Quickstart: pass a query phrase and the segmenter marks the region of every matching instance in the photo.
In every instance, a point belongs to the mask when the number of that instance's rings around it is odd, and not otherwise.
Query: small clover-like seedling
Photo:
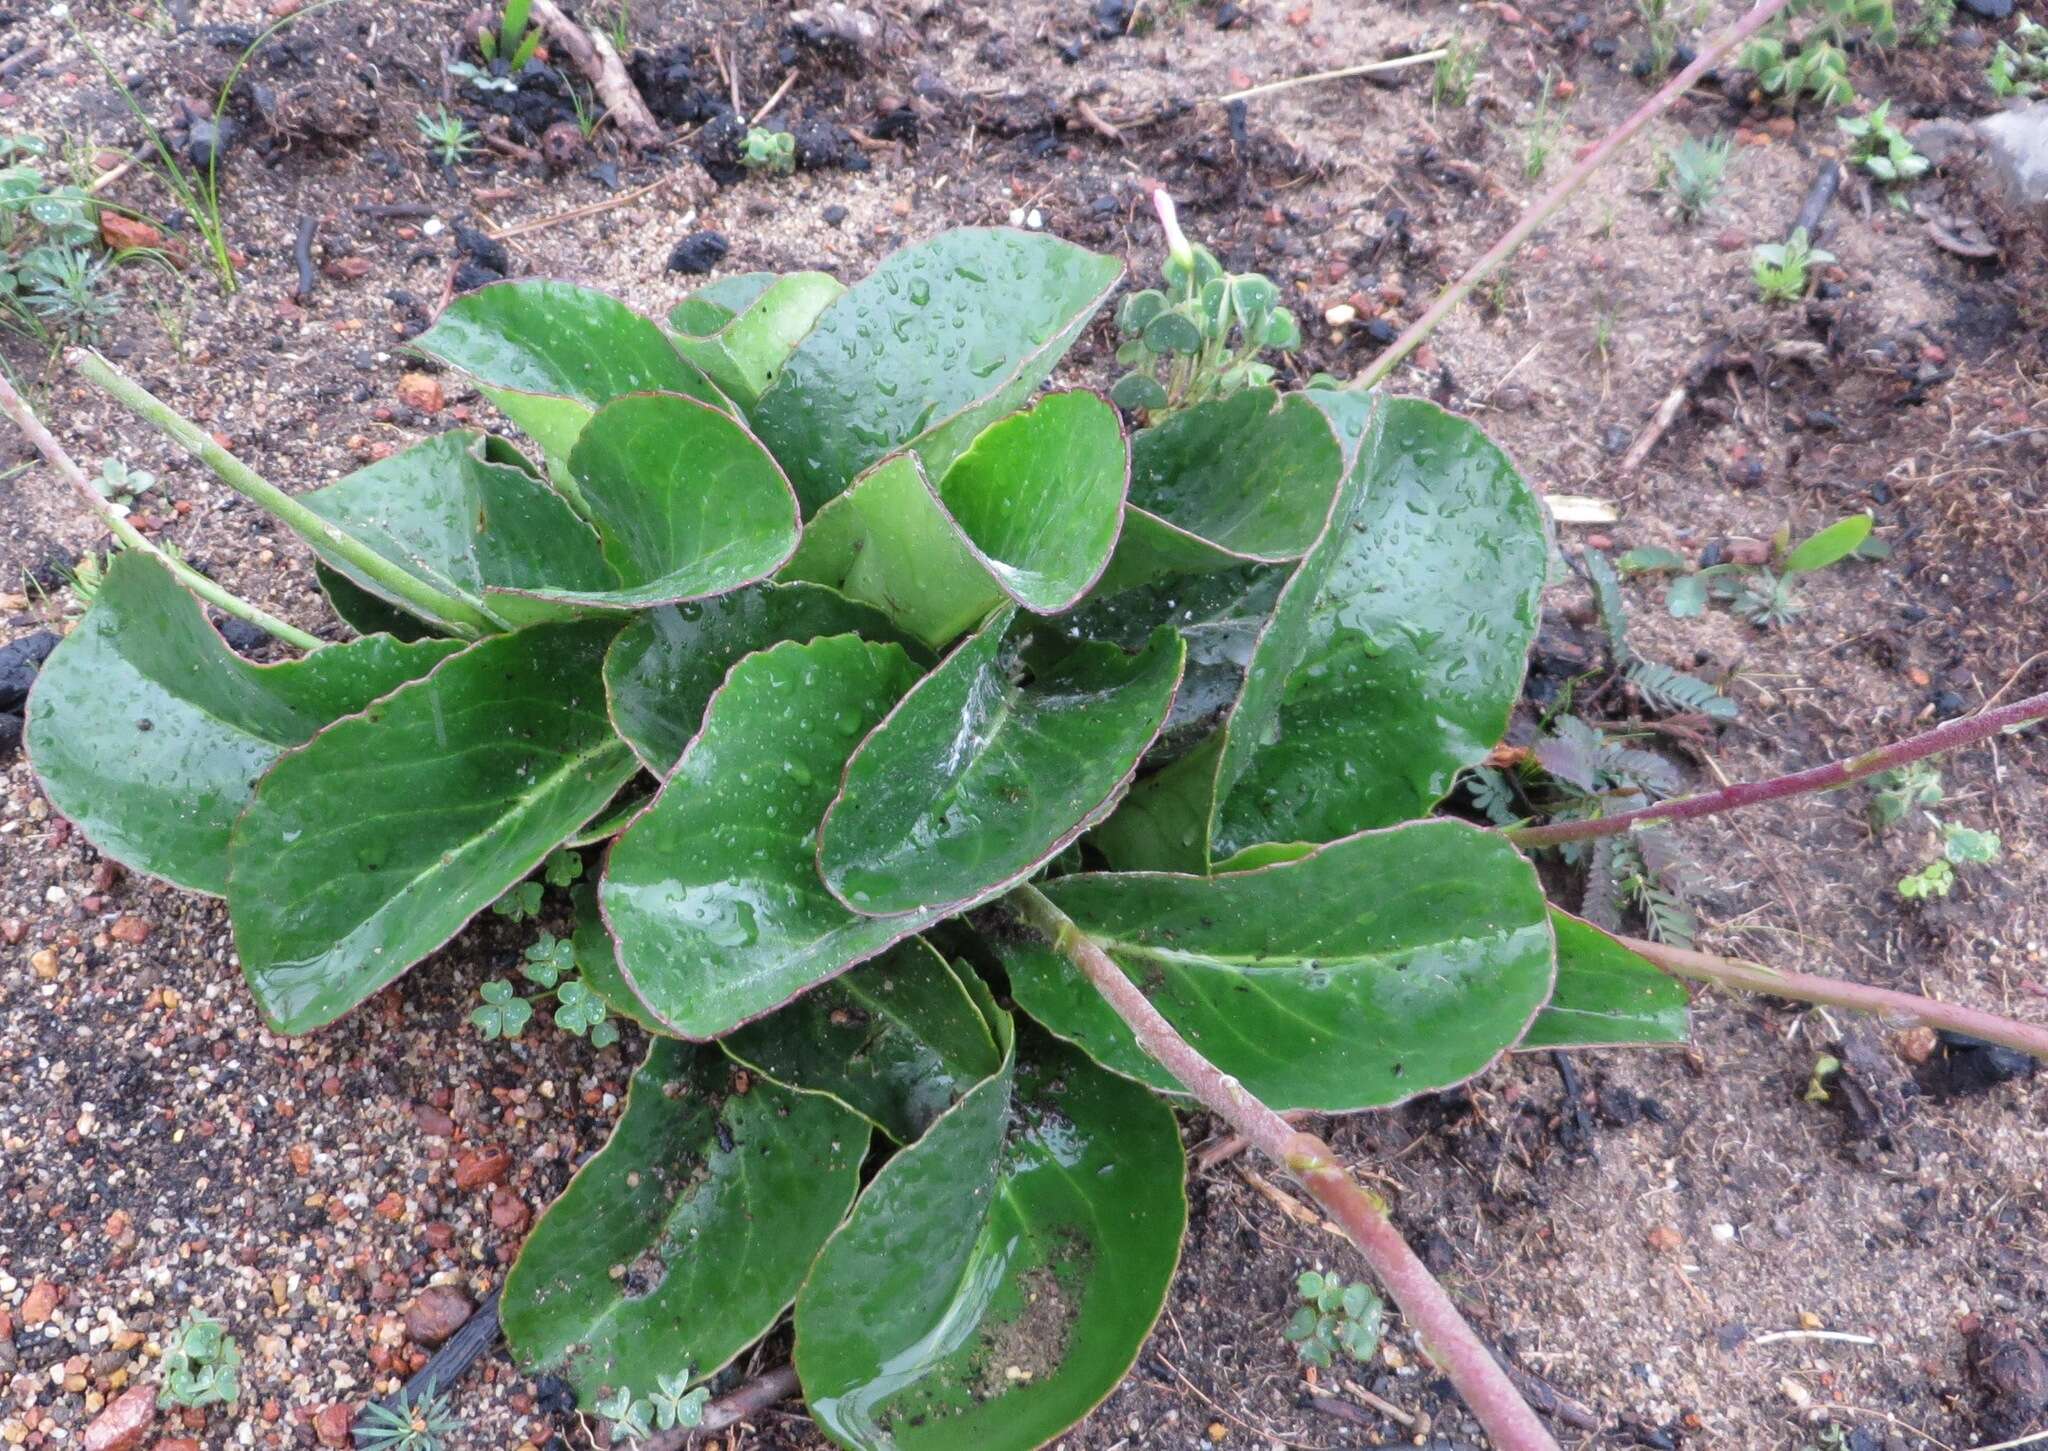
[[[491,907],[493,913],[517,923],[536,917],[541,909],[544,892],[543,882],[528,880],[517,884],[500,897]]]
[[[199,1316],[184,1323],[165,1346],[162,1360],[164,1380],[158,1396],[158,1405],[196,1409],[215,1404],[232,1403],[240,1397],[239,1372],[243,1360],[239,1349],[221,1322]]]
[[[739,157],[742,164],[749,169],[773,175],[787,175],[794,172],[796,165],[796,142],[792,133],[755,126],[749,128],[740,146]]]
[[[484,1002],[470,1012],[469,1020],[486,1040],[510,1039],[519,1037],[531,1020],[534,1011],[530,1001],[517,995],[510,982],[499,979],[484,982],[479,989]]]
[[[657,1389],[650,1398],[655,1426],[659,1429],[693,1429],[701,1424],[710,1393],[708,1387],[689,1388],[690,1374],[687,1370],[678,1374],[657,1377]]]
[[[1833,253],[1812,247],[1805,228],[1796,228],[1786,242],[1758,244],[1752,251],[1752,275],[1762,297],[1768,302],[1788,302],[1803,298],[1808,290],[1810,268],[1836,261]]]
[[[558,938],[551,933],[543,931],[538,940],[526,949],[522,958],[521,973],[543,989],[556,989],[565,977],[575,973],[574,946],[570,940]]]
[[[612,1423],[611,1430],[613,1439],[642,1440],[652,1435],[655,1410],[651,1399],[633,1397],[630,1387],[620,1386],[612,1395],[595,1400],[594,1409]]]
[[[563,888],[570,887],[583,876],[584,864],[582,855],[564,848],[552,852],[543,865],[542,877],[546,885]]]
[[[601,1047],[616,1039],[616,1027],[599,1042],[599,1030],[607,1026],[607,1010],[601,998],[577,977],[563,982],[557,990],[553,1018],[556,1026],[574,1036],[590,1034],[594,1043]]]
[[[1926,173],[1930,166],[1928,159],[1918,153],[1903,133],[1888,121],[1890,101],[1886,101],[1861,118],[1838,118],[1837,126],[1850,141],[1849,160],[1882,182],[1893,183],[1913,180]]]
[[[1111,399],[1155,424],[1186,408],[1271,382],[1276,369],[1258,359],[1265,350],[1291,351],[1301,343],[1300,327],[1291,311],[1279,305],[1279,290],[1263,275],[1226,273],[1209,249],[1189,242],[1180,229],[1171,201],[1161,191],[1154,196],[1168,238],[1169,254],[1163,269],[1164,289],[1146,289],[1130,294],[1120,305],[1115,319],[1123,341],[1116,353],[1118,363],[1136,370],[1119,379],[1111,390]]]
[[[1298,1308],[1283,1335],[1296,1344],[1300,1359],[1325,1370],[1332,1368],[1339,1350],[1361,1364],[1369,1361],[1379,1346],[1384,1324],[1384,1304],[1375,1292],[1363,1283],[1346,1284],[1342,1277],[1311,1271],[1300,1276],[1296,1285],[1305,1304]]]

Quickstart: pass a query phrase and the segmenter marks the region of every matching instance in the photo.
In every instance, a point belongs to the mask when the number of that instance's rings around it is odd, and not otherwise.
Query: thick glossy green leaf
[[[602,619],[539,626],[478,642],[443,662],[434,672],[325,730],[272,765],[233,831],[227,893],[238,951],[258,1005],[273,1029],[300,1034],[333,1021],[443,944],[605,806],[639,767],[606,718],[599,668],[617,623]]]
[[[297,661],[253,665],[229,649],[191,597],[153,557],[126,551],[113,559],[87,616],[53,652],[36,681],[27,718],[27,748],[47,797],[103,851],[126,865],[191,890],[219,895],[227,889],[229,831],[260,777],[285,749],[307,742],[320,728],[417,678],[461,647],[451,640],[407,645],[381,635],[322,649]]]
[[[500,630],[573,613],[563,605],[522,597],[521,591],[545,589],[597,592],[615,588],[617,581],[590,526],[507,444],[472,432],[456,431],[434,437],[302,497],[304,504],[449,601],[431,624]],[[316,540],[310,542],[325,564],[359,589],[396,605],[387,588]]]
[[[1092,586],[1110,557],[1122,517],[1128,449],[1116,411],[1092,393],[1058,393],[988,427],[934,488],[918,454],[905,451],[882,461],[817,513],[784,577],[829,585],[882,610],[928,645],[941,646],[978,623],[1006,597],[1040,614],[1069,610]]]
[[[780,578],[829,586],[884,613],[895,625],[936,649],[976,625],[1005,600],[1003,591],[938,500],[920,457],[906,451],[883,460],[819,510],[806,527],[799,550]]]
[[[913,1141],[969,1088],[999,1070],[1000,1058],[988,1023],[976,1001],[942,956],[920,937],[896,945],[880,957],[826,983],[780,1011],[721,1040],[729,1055],[792,1089],[828,1095],[862,1115],[899,1144]]]
[[[708,600],[659,608],[636,615],[616,640],[605,662],[605,682],[615,726],[650,770],[665,777],[702,724],[705,707],[733,665],[749,654],[786,640],[805,641],[828,635],[857,634],[877,642],[910,643],[882,613],[815,584],[762,585]]]
[[[497,283],[455,297],[413,347],[468,375],[491,401],[542,448],[559,482],[576,439],[595,410],[628,393],[651,391],[677,392],[720,407],[725,401],[694,364],[681,357],[660,325],[602,293],[551,279]]]
[[[399,641],[409,642],[436,637],[436,628],[425,621],[358,587],[346,577],[329,568],[323,561],[315,560],[316,582],[337,616],[359,636],[386,634]]]
[[[1078,391],[1048,394],[1027,409],[991,424],[945,472],[938,485],[939,499],[1004,592],[1031,611],[1050,615],[1070,608],[1088,592],[1109,562],[1119,531],[1129,473],[1128,445],[1117,411],[1097,394]]]
[[[1037,670],[1059,659],[1080,640],[1099,640],[1136,650],[1162,625],[1175,629],[1188,644],[1188,662],[1166,727],[1145,759],[1150,770],[1182,757],[1213,734],[1241,695],[1248,662],[1293,571],[1291,566],[1245,565],[1223,572],[1175,577],[1109,596],[1098,593],[1061,622],[1058,638],[1035,637],[1026,661]]]
[[[1682,984],[1590,923],[1553,908],[1551,914],[1557,953],[1557,978],[1553,994],[1519,1045],[1526,1049],[1648,1045],[1681,1045],[1689,1041],[1689,995]]]
[[[1378,417],[1378,395],[1317,391],[1304,396],[1322,411],[1341,449],[1342,481],[1331,502],[1322,531],[1300,563],[1275,583],[1278,567],[1193,578],[1171,577],[1118,598],[1160,597],[1206,603],[1216,596],[1228,607],[1240,587],[1248,597],[1227,616],[1232,627],[1219,635],[1211,654],[1222,659],[1204,668],[1197,679],[1208,688],[1201,719],[1215,718],[1218,729],[1204,742],[1181,749],[1165,768],[1139,782],[1120,811],[1097,833],[1096,844],[1114,865],[1124,869],[1209,871],[1218,808],[1259,748],[1270,740],[1287,680],[1309,649],[1312,609],[1347,546],[1340,522],[1353,516],[1372,469],[1361,461]],[[1227,687],[1231,696],[1219,703],[1213,696]]]
[[[1027,1451],[1050,1441],[1096,1406],[1128,1371],[1160,1310],[1175,1267],[1186,1218],[1181,1145],[1170,1110],[1143,1088],[1116,1078],[1026,1027],[1014,1062],[975,1088],[875,1176],[844,1226],[827,1243],[797,1299],[795,1359],[809,1410],[832,1439],[856,1451]]]
[[[1500,740],[1523,679],[1548,559],[1548,530],[1540,504],[1509,458],[1473,425],[1417,398],[1381,399],[1357,467],[1366,474],[1347,528],[1332,528],[1335,556],[1306,614],[1304,648],[1288,676],[1278,709],[1261,731],[1232,730],[1226,752],[1241,745],[1251,755],[1217,813],[1212,851],[1221,856],[1262,841],[1324,840],[1417,817],[1443,797],[1460,771],[1482,760]],[[1259,659],[1247,679],[1272,680]]]
[[[1051,371],[1121,276],[1121,264],[1050,236],[1007,229],[962,228],[892,254],[877,270],[825,309],[752,413],[757,430],[793,478],[807,518],[883,455],[910,444],[939,476],[989,423],[1020,406]]]
[[[667,1376],[709,1377],[766,1331],[793,1299],[816,1251],[840,1222],[858,1187],[870,1129],[858,1116],[823,1096],[799,1094],[758,1078],[740,1089],[734,1065],[715,1049],[656,1039],[633,1081],[624,1112],[606,1147],[582,1168],[535,1227],[507,1279],[499,1309],[506,1335],[523,1370],[567,1378],[585,1405],[620,1386],[645,1397]]]
[[[732,322],[739,314],[755,304],[779,279],[780,275],[768,270],[726,275],[703,285],[670,310],[667,321],[672,332],[694,339],[712,336]]]
[[[1051,881],[1041,889],[1112,957],[1195,1048],[1273,1107],[1351,1110],[1383,1106],[1458,1083],[1481,1071],[1521,1037],[1553,988],[1553,945],[1546,905],[1532,867],[1498,834],[1439,819],[1348,837],[1295,860],[1211,878],[1163,873],[1083,874]],[[1124,1023],[1079,974],[1035,935],[1000,942],[1016,1002],[1025,1012],[1108,1067],[1162,1090],[1179,1086],[1136,1043]]]
[[[655,803],[613,846],[599,895],[628,985],[668,1031],[697,1040],[722,1036],[928,925],[938,914],[880,920],[852,914],[824,888],[815,864],[815,833],[852,750],[918,678],[902,648],[836,635],[806,643],[786,642],[742,659],[710,701],[701,731],[681,757]]]
[[[1027,686],[1016,683],[1006,639],[1013,609],[991,619],[912,691],[855,753],[819,833],[818,869],[835,897],[860,912],[882,916],[961,907],[1025,878],[1109,811],[1167,717],[1185,660],[1185,642],[1164,627],[1134,657],[1110,645],[1087,644]]]
[[[581,978],[613,1014],[633,1021],[650,1033],[664,1035],[666,1031],[634,994],[619,969],[615,945],[598,906],[596,880],[587,877],[576,884],[573,895],[575,914],[572,942],[573,959]]]
[[[766,283],[755,296],[732,295],[729,309],[707,288],[673,310],[669,318],[678,352],[697,365],[728,397],[750,410],[779,374],[787,358],[813,326],[821,312],[847,290],[837,280],[822,272],[800,272],[778,277],[757,273]]]
[[[527,591],[544,599],[596,607],[639,609],[730,592],[774,573],[796,548],[799,526],[794,495],[780,468],[744,425],[715,407],[672,393],[640,393],[608,403],[591,418],[572,449],[568,469],[602,541],[603,556],[618,583],[602,590],[553,585]]]
[[[619,793],[604,811],[586,823],[563,844],[568,848],[584,848],[608,841],[622,832],[640,812],[650,805],[657,785],[643,776],[636,776]]]
[[[1230,568],[1248,562],[1281,562],[1301,557],[1322,533],[1344,473],[1345,457],[1330,423],[1308,396],[1255,388],[1188,409],[1137,435],[1132,444],[1131,513],[1104,584],[1112,593],[1172,575]]]

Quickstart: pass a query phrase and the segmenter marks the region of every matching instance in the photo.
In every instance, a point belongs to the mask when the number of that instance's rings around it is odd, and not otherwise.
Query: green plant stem
[[[158,428],[230,487],[281,520],[309,542],[317,542],[397,598],[434,618],[446,621],[451,632],[473,640],[492,630],[492,622],[461,602],[430,588],[256,473],[198,427],[91,350],[73,348],[65,356],[71,368],[106,391],[130,411]]]
[[[326,643],[240,598],[157,546],[99,495],[81,468],[43,424],[5,375],[0,371],[0,410],[16,424],[53,470],[72,487],[124,546],[152,556],[195,594],[228,614],[263,630],[287,644],[309,652],[320,648]]]
[[[2048,1029],[1975,1009],[1945,1004],[1916,995],[1854,982],[1771,968],[1761,964],[1623,936],[1617,940],[1672,975],[1735,990],[1836,1007],[1963,1034],[2048,1060]]]
[[[1855,756],[1760,782],[1739,783],[1703,795],[1681,798],[1606,817],[1508,829],[1505,834],[1519,847],[1540,847],[1621,834],[1647,823],[1692,819],[1807,793],[1836,788],[1937,754],[1980,742],[2012,727],[2048,718],[2048,692],[2004,706],[1951,720],[1918,735]]]
[[[1612,157],[1647,124],[1662,114],[1725,56],[1787,7],[1791,0],[1761,0],[1742,19],[1702,48],[1696,59],[1582,157],[1549,191],[1539,198],[1505,235],[1460,277],[1363,372],[1347,386],[1361,390],[1373,388],[1428,339],[1442,322],[1478,285],[1494,273]]]
[[[1005,900],[1025,921],[1052,940],[1055,950],[1089,981],[1132,1030],[1139,1044],[1192,1095],[1298,1181],[1321,1204],[1365,1258],[1500,1451],[1557,1451],[1557,1444],[1447,1294],[1387,1218],[1383,1204],[1346,1172],[1325,1140],[1294,1127],[1190,1045],[1103,950],[1036,888],[1025,884]]]

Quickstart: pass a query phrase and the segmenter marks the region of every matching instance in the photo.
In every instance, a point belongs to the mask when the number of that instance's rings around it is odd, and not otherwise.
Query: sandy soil
[[[1628,69],[1643,34],[1632,7],[1256,4],[1226,30],[1215,7],[1148,0],[1139,34],[1117,34],[1080,2],[898,6],[882,46],[855,57],[794,48],[778,6],[640,1],[635,39],[673,64],[641,71],[669,115],[728,89],[710,50],[734,58],[744,105],[796,75],[778,115],[901,139],[834,145],[861,164],[709,187],[686,139],[652,160],[597,145],[561,175],[499,158],[441,173],[422,152],[413,118],[451,93],[440,67],[460,6],[351,0],[292,29],[250,71],[285,101],[229,161],[226,228],[247,262],[231,297],[205,271],[124,267],[107,348],[275,481],[306,488],[487,408],[458,391],[431,417],[398,400],[406,353],[459,264],[454,224],[499,231],[657,189],[508,239],[515,273],[569,276],[658,311],[696,283],[664,267],[675,242],[706,227],[731,240],[719,272],[820,266],[853,277],[901,242],[1035,208],[1049,229],[1155,269],[1160,245],[1140,183],[1169,182],[1198,236],[1287,286],[1305,320],[1349,304],[1357,322],[1315,326],[1297,367],[1351,373],[1373,354],[1369,318],[1410,319],[1536,192],[1526,152],[1545,72],[1571,83],[1548,175],[1648,93]],[[1894,555],[1814,577],[1795,623],[1767,633],[1725,614],[1668,620],[1655,583],[1628,590],[1643,653],[1731,681],[1737,724],[1660,744],[1700,784],[1803,766],[2048,682],[2048,445],[2040,235],[1984,198],[1965,158],[1912,194],[1926,209],[1977,221],[2005,247],[2001,260],[1972,262],[1935,246],[1921,220],[1852,184],[1828,215],[1829,296],[1769,314],[1754,306],[1746,248],[1784,235],[1818,165],[1838,150],[1833,124],[1703,92],[1661,123],[1394,380],[1478,418],[1547,492],[1608,500],[1618,521],[1562,528],[1566,552],[1797,534],[1868,507]],[[108,1398],[150,1375],[158,1338],[190,1312],[224,1318],[249,1355],[238,1407],[152,1433],[212,1447],[317,1445],[320,1412],[390,1389],[421,1358],[404,1313],[430,1283],[481,1296],[497,1284],[529,1221],[608,1131],[639,1043],[602,1051],[544,1032],[514,1046],[481,1044],[461,1019],[524,939],[491,918],[335,1030],[291,1043],[264,1032],[238,981],[221,906],[122,875],[54,817],[18,759],[0,792],[0,1431],[8,1445],[70,1446]],[[1965,1094],[1881,1027],[1766,1000],[1706,999],[1691,1051],[1518,1059],[1465,1090],[1330,1129],[1445,1280],[1513,1363],[1555,1390],[1566,1445],[1960,1448],[2040,1429],[1972,1377],[1973,1333],[2048,1338],[2048,1074]],[[2036,732],[1948,763],[1953,816],[2002,834],[2007,855],[1936,905],[1908,906],[1891,885],[1928,855],[1924,832],[1870,837],[1859,792],[1680,833],[1710,947],[2048,1020],[2048,746]],[[1128,1382],[1065,1442],[1075,1447],[1474,1445],[1477,1432],[1398,1325],[1383,1359],[1310,1389],[1280,1333],[1300,1269],[1352,1266],[1343,1246],[1236,1160],[1192,1174],[1193,1228],[1168,1310]],[[5,356],[82,459],[118,455],[161,474],[154,524],[225,583],[313,629],[332,629],[302,549],[27,346]],[[177,5],[72,8],[153,116],[220,81],[259,6]],[[14,440],[0,440],[0,640],[67,619],[61,570],[96,539],[82,512]],[[0,17],[0,44],[46,44],[48,56],[6,78],[0,124],[64,136],[83,156],[140,135],[88,55],[37,8]],[[495,1354],[460,1388],[454,1451],[586,1445],[587,1429]],[[1980,114],[1992,25],[1935,49],[1859,55],[1856,83],[1903,114]],[[1421,48],[1455,27],[1483,48],[1471,103],[1433,105],[1429,69],[1284,91],[1235,114],[1212,99],[1242,86]],[[1705,221],[1682,226],[1651,186],[1659,146],[1740,127],[1727,188]],[[1664,395],[1716,348],[1722,355],[1644,467],[1624,477],[1616,461]],[[1814,1062],[1848,1037],[1874,1114],[1803,1100]],[[1540,657],[1586,635],[1587,591],[1562,574]],[[738,1443],[816,1444],[794,1406],[754,1421]],[[293,233],[316,217],[318,284],[298,301]],[[175,203],[139,173],[109,193],[161,222]],[[1075,379],[1106,381],[1111,339],[1097,328],[1073,357]],[[425,215],[373,218],[355,207],[398,202]]]

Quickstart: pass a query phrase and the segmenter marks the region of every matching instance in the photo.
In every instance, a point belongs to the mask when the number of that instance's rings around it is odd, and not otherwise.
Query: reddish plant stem
[[[1007,901],[1025,920],[1052,940],[1056,950],[1087,978],[1131,1029],[1140,1045],[1192,1095],[1304,1186],[1355,1244],[1500,1451],[1558,1451],[1556,1442],[1440,1285],[1391,1224],[1380,1201],[1352,1178],[1320,1136],[1300,1131],[1200,1054],[1158,1011],[1115,962],[1044,895],[1029,885],[1013,890]]]
[[[1726,988],[1830,1006],[1960,1033],[2048,1060],[2048,1027],[2031,1025],[1972,1008],[1945,1004],[1912,994],[1847,981],[1770,968],[1757,963],[1621,936],[1622,944],[1672,975]]]
[[[1983,741],[2013,726],[2048,718],[2048,692],[1991,710],[1951,720],[1921,734],[1858,755],[1764,781],[1740,783],[1697,796],[1682,798],[1606,817],[1508,829],[1504,834],[1519,847],[1541,847],[1620,834],[1647,823],[1699,818],[1801,794],[1832,789],[1938,754]]]
[[[1550,219],[1616,152],[1702,78],[1721,59],[1787,7],[1791,0],[1762,0],[1737,23],[1705,45],[1694,60],[1587,153],[1506,232],[1493,247],[1435,299],[1425,313],[1411,325],[1348,387],[1372,389],[1423,343],[1476,286],[1497,270],[1537,229]]]

